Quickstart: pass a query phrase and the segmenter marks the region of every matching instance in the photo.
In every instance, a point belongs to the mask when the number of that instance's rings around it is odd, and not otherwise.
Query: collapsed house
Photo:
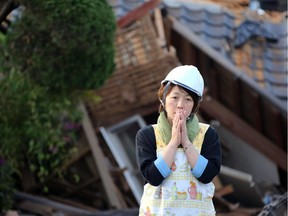
[[[260,58],[271,62],[266,65],[255,57],[255,52],[261,54],[263,47],[263,38],[247,38],[247,43],[243,41],[243,36],[239,36],[238,44],[231,50],[226,47],[236,37],[230,31],[238,31],[231,24],[234,20],[232,15],[221,7],[212,6],[212,12],[208,10],[210,3],[185,6],[186,1],[162,4],[158,1],[143,2],[139,1],[131,1],[131,5],[115,0],[112,7],[122,15],[118,17],[118,29],[115,40],[116,48],[116,70],[101,89],[97,90],[94,94],[101,99],[95,104],[88,100],[80,108],[84,114],[81,139],[78,144],[79,151],[62,167],[68,174],[63,180],[51,175],[46,182],[39,184],[31,180],[31,176],[25,176],[23,183],[23,191],[17,193],[17,207],[22,210],[42,215],[52,215],[60,212],[65,215],[105,215],[104,210],[111,210],[106,214],[115,215],[122,210],[122,215],[136,215],[142,191],[143,181],[136,166],[134,137],[137,131],[145,125],[154,123],[157,119],[159,102],[156,94],[161,80],[174,67],[181,64],[192,64],[198,67],[204,78],[206,85],[206,93],[199,112],[200,119],[213,125],[219,133],[223,149],[223,166],[219,175],[213,182],[216,186],[215,205],[220,215],[255,215],[275,196],[283,194],[287,188],[287,110],[285,105],[287,98],[287,67],[283,69],[283,62],[279,59],[273,60],[264,56]],[[275,53],[285,54],[282,49],[288,45],[270,35],[271,42],[270,57],[276,57]],[[227,35],[219,35],[208,38],[207,23],[209,28],[214,28],[213,32],[222,34],[225,26]],[[49,185],[50,191],[44,198],[40,195],[43,183]],[[78,173],[80,180],[76,184],[73,180],[73,173]],[[276,61],[278,70],[270,68]],[[287,28],[279,35],[287,36]],[[212,20],[218,21],[218,25],[211,25]],[[220,32],[216,32],[216,27],[223,28]],[[285,205],[285,199],[279,204]],[[269,68],[273,73],[267,74]],[[283,59],[287,61],[287,54]],[[191,17],[195,18],[194,23]]]

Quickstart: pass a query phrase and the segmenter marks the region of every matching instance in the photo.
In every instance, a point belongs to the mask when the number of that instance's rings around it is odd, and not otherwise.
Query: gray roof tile
[[[174,17],[215,49],[219,51],[223,56],[229,59],[233,59],[242,70],[262,87],[264,87],[282,100],[287,100],[287,59],[287,44],[288,40],[287,27],[287,18],[279,23],[271,22],[262,18],[258,19],[250,19],[255,17],[254,15],[250,17],[246,14],[232,11],[217,4],[211,3],[202,3],[196,2],[192,3],[182,2],[178,2],[174,0],[163,0],[159,7],[167,9],[168,14]],[[108,0],[115,12],[117,19],[148,0]],[[231,57],[231,50],[226,48],[228,44],[235,46]],[[239,14],[244,15],[241,18],[242,22],[239,23]],[[240,61],[236,58],[240,53]]]
[[[280,49],[276,47],[275,49],[275,47],[271,47],[267,46],[266,48],[266,52],[264,54],[266,58],[276,59],[281,60],[285,62],[286,61],[287,63],[287,47],[280,48]]]
[[[264,71],[264,75],[267,82],[272,83],[276,85],[287,85],[287,74],[283,73],[279,73],[275,72]]]
[[[163,7],[167,9],[168,13],[173,16],[186,26],[189,29],[198,35],[204,40],[208,42],[212,47],[224,54],[224,56],[229,56],[229,53],[225,53],[225,49],[224,48],[228,41],[234,37],[235,21],[235,17],[232,13],[220,6],[216,4],[187,3],[181,3],[173,1],[163,0]]]
[[[278,73],[286,74],[287,77],[287,60],[285,61],[279,60],[275,60],[267,58],[264,58],[264,69],[265,71],[273,73],[273,72]]]

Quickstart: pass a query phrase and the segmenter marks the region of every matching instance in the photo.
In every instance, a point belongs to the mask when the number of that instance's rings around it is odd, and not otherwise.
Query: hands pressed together
[[[186,120],[185,116],[186,116],[185,110],[178,109],[180,110],[177,110],[175,115],[173,119],[173,123],[171,136],[171,140],[169,144],[170,145],[174,145],[178,147],[181,144],[183,148],[187,148],[190,145],[192,145],[188,137],[186,125]]]
[[[163,157],[166,162],[170,167],[174,161],[174,156],[175,158],[176,151],[180,144],[184,149],[184,151],[188,161],[192,168],[194,167],[198,159],[199,155],[198,151],[196,149],[190,141],[188,137],[187,129],[186,124],[186,120],[185,116],[187,116],[184,110],[178,109],[180,110],[177,110],[173,119],[173,122],[171,135],[171,139],[170,141],[163,152]]]

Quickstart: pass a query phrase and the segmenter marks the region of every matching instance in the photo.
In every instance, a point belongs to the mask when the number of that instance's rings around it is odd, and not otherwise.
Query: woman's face
[[[185,91],[181,88],[177,86],[174,86],[170,92],[166,97],[165,109],[166,109],[168,119],[171,124],[172,124],[173,120],[174,117],[177,112],[183,113],[185,119],[187,119],[191,113],[193,108],[194,104],[193,98]]]

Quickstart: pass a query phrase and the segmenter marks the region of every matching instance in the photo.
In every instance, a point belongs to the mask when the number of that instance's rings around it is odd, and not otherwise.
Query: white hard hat
[[[164,80],[160,83],[162,84],[166,82],[170,82],[176,85],[178,85],[188,90],[193,92],[199,96],[201,98],[203,94],[204,86],[204,81],[200,73],[196,67],[191,65],[183,65],[175,68],[171,70]]]

